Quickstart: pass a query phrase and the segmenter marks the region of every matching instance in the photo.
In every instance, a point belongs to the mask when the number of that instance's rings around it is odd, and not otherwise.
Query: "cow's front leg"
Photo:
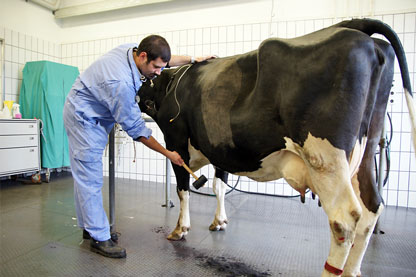
[[[176,227],[172,232],[167,238],[170,240],[179,240],[183,238],[189,231],[191,226],[190,222],[189,199],[190,195],[189,188],[189,175],[184,168],[174,165],[173,164],[173,168],[175,172],[177,183],[177,193],[180,200],[180,211],[179,216]]]
[[[226,183],[228,180],[228,173],[216,168],[215,175],[213,182],[213,192],[215,193],[217,200],[217,206],[215,215],[214,220],[210,226],[209,225],[209,230],[214,231],[225,230],[227,226],[228,222],[225,209],[225,203]]]
[[[187,190],[179,190],[178,188],[177,193],[178,194],[180,201],[180,212],[178,220],[176,227],[172,233],[168,235],[167,239],[172,240],[179,240],[183,238],[187,234],[190,229],[190,223],[189,202],[189,191]]]

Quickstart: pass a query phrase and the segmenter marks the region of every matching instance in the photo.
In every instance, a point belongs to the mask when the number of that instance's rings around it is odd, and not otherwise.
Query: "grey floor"
[[[51,182],[35,185],[9,180],[0,182],[0,225],[1,230],[0,247],[0,276],[320,276],[328,252],[329,236],[326,216],[315,200],[308,200],[302,205],[298,199],[284,199],[233,192],[226,197],[226,208],[229,221],[228,230],[221,232],[209,232],[208,227],[212,220],[216,205],[215,198],[191,194],[191,217],[192,229],[185,240],[174,242],[166,240],[166,236],[175,228],[180,205],[172,187],[172,197],[175,207],[167,209],[162,207],[164,199],[164,189],[162,184],[121,179],[116,179],[116,230],[121,233],[118,243],[127,249],[127,259],[109,259],[89,251],[89,244],[81,238],[82,231],[77,228],[73,202],[72,177],[68,173],[52,176]],[[380,229],[385,233],[373,236],[362,266],[362,276],[416,276],[416,209],[387,207],[380,218]],[[104,196],[108,194],[107,183],[104,189]]]

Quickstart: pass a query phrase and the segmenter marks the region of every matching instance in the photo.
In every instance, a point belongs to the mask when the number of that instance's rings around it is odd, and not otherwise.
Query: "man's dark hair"
[[[148,62],[149,62],[158,58],[159,57],[165,62],[169,62],[171,55],[170,47],[167,41],[162,37],[158,35],[150,35],[146,37],[140,42],[137,52],[139,53],[143,52],[147,52]]]

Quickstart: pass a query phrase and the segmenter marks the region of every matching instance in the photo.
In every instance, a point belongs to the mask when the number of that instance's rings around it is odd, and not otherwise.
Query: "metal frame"
[[[115,149],[115,127],[113,127],[109,135],[109,158],[108,156],[109,169],[109,215],[110,233],[113,240],[118,241],[118,234],[115,227]],[[162,207],[170,208],[175,207],[170,197],[171,177],[171,167],[170,160],[166,158],[165,165],[166,169],[165,182],[165,202]],[[146,122],[154,122],[152,119],[146,118],[145,119]]]
[[[0,110],[4,109],[3,108],[3,102],[5,99],[5,39],[0,38],[0,47],[1,45],[0,54],[0,58],[1,63],[0,68],[0,77],[1,75],[0,82]]]

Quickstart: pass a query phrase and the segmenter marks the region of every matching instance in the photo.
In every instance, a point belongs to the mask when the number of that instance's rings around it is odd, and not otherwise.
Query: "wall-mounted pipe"
[[[5,98],[5,41],[4,39],[0,39],[0,83],[0,112],[3,108],[3,102]]]

